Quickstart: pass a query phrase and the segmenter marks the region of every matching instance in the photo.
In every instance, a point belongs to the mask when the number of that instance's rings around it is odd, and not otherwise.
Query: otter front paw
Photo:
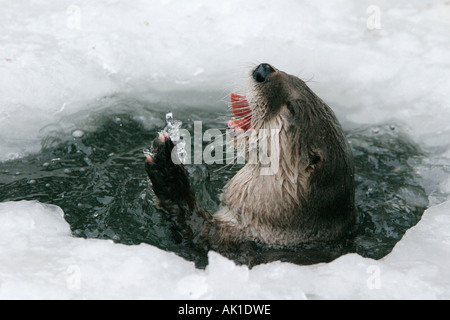
[[[145,167],[147,174],[151,181],[153,190],[159,201],[160,206],[172,211],[174,205],[181,207],[187,206],[190,207],[194,204],[194,196],[191,190],[186,171],[184,167],[179,161],[176,153],[174,144],[166,132],[162,132],[153,142],[153,155],[148,155],[145,163]]]

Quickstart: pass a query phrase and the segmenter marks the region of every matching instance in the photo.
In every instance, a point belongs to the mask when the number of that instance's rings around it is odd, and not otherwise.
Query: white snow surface
[[[367,259],[355,254],[346,255],[330,263],[311,266],[302,266],[278,262],[257,266],[250,270],[244,266],[238,266],[216,253],[210,251],[209,258],[210,262],[205,271],[196,269],[194,265],[173,254],[145,244],[130,246],[115,244],[111,241],[75,238],[71,236],[70,228],[63,218],[61,208],[32,201],[0,203],[0,299],[226,299],[449,299],[450,273],[448,266],[450,259],[450,235],[448,229],[450,222],[450,201],[428,210],[419,224],[408,231],[402,240],[388,256],[378,261]]]
[[[333,107],[343,125],[390,122],[399,122],[406,126],[410,135],[424,148],[438,147],[441,152],[428,161],[440,168],[448,168],[450,161],[450,2],[434,0],[363,1],[343,0],[218,1],[70,0],[2,0],[0,8],[0,161],[17,158],[38,151],[49,126],[56,124],[68,130],[76,129],[70,117],[88,110],[97,99],[120,94],[156,101],[170,98],[182,106],[186,92],[220,92],[206,97],[198,105],[216,107],[223,95],[242,87],[249,67],[261,62],[269,62],[280,69],[305,79],[313,90]],[[301,266],[277,262],[252,268],[239,267],[212,251],[207,270],[195,270],[193,263],[149,245],[125,246],[107,241],[74,238],[58,207],[32,201],[0,203],[0,299],[104,299],[108,298],[143,299],[228,299],[392,299],[412,298],[450,299],[450,201],[435,205],[425,212],[422,220],[408,232],[387,257],[377,261],[350,254],[327,264]],[[450,192],[450,180],[443,170],[424,169],[422,173],[430,185],[438,178],[440,191]]]

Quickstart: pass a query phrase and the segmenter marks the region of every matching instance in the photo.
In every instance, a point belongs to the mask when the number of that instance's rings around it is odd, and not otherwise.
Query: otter
[[[171,222],[171,226],[181,239],[204,251],[213,250],[237,260],[236,253],[242,255],[256,246],[266,252],[272,252],[271,260],[278,260],[288,252],[294,252],[296,256],[304,254],[289,250],[295,247],[320,243],[340,242],[350,235],[356,223],[354,200],[354,169],[352,153],[340,124],[331,108],[323,101],[299,78],[279,70],[265,62],[250,70],[248,78],[248,93],[244,96],[232,95],[233,114],[242,118],[229,121],[228,126],[236,131],[258,133],[247,136],[247,140],[260,143],[264,140],[276,142],[270,152],[277,154],[277,167],[273,172],[263,174],[265,166],[258,162],[246,163],[224,187],[219,211],[212,215],[199,205],[191,188],[187,172],[183,165],[172,161],[173,142],[167,134],[162,134],[153,141],[154,154],[146,159],[145,168],[156,196],[158,208],[163,211]],[[314,258],[308,258],[304,264],[332,260],[337,254],[316,258],[319,246],[314,251]],[[260,132],[276,132],[266,134]],[[248,264],[253,262],[243,261]]]

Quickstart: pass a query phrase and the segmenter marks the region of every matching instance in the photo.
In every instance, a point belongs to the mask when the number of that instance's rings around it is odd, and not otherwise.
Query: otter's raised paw
[[[146,155],[147,158],[145,162],[151,165],[156,164],[160,166],[166,167],[175,161],[172,160],[178,160],[175,158],[172,159],[172,152],[175,146],[168,134],[164,131],[159,133],[158,137],[154,139],[152,145],[153,155]],[[174,162],[177,163],[177,161]]]
[[[151,181],[153,190],[158,198],[161,207],[171,210],[174,205],[181,206],[190,206],[194,201],[194,197],[192,193],[185,168],[179,161],[176,153],[174,149],[175,145],[170,138],[167,133],[163,132],[153,141],[153,156],[148,155],[145,163],[145,167],[147,174]]]

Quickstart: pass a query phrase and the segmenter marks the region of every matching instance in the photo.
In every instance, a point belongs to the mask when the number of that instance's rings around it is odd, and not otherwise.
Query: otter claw
[[[166,141],[164,140],[170,139],[170,138],[169,134],[165,131],[162,131],[160,132],[158,137],[159,141],[164,143]]]

